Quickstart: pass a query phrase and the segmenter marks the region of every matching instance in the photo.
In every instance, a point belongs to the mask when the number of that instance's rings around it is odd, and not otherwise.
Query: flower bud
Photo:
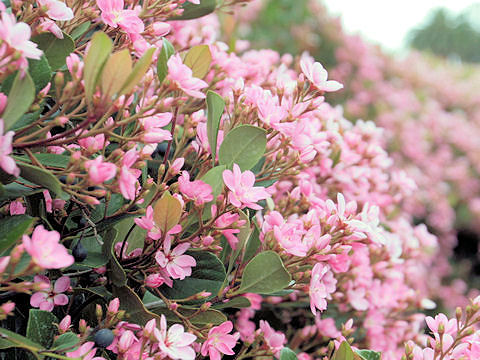
[[[118,312],[119,308],[119,300],[120,299],[116,298],[112,300],[111,300],[108,307],[108,312],[112,314],[114,314]]]
[[[58,326],[60,334],[62,334],[68,331],[71,325],[71,317],[70,315],[66,315],[61,321]]]
[[[134,341],[134,335],[132,331],[128,330],[126,330],[122,335],[119,340],[117,345],[119,353],[125,353],[130,348]]]

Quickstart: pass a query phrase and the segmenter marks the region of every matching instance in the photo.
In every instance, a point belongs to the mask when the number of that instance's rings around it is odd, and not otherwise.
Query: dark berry
[[[101,329],[95,333],[94,338],[95,345],[99,347],[104,348],[108,347],[113,341],[114,340],[114,336],[113,332],[109,329]]]
[[[83,228],[87,226],[88,222],[86,218],[82,217],[79,221],[78,223],[80,228]]]
[[[86,258],[88,254],[86,248],[82,245],[83,244],[79,241],[76,245],[72,251],[72,255],[73,255],[76,262],[83,262]]]
[[[65,175],[63,175],[59,177],[59,181],[64,184],[66,184],[67,180],[67,176]]]

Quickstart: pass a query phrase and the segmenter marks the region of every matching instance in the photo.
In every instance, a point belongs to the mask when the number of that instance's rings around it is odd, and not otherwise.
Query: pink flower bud
[[[0,273],[3,273],[6,269],[10,261],[10,256],[3,256],[5,257],[0,257]]]
[[[69,330],[71,323],[71,317],[72,316],[68,315],[64,317],[59,324],[59,329],[61,333],[67,332]]]
[[[6,314],[10,314],[14,309],[15,307],[15,303],[9,301],[9,302],[2,304],[1,307],[2,311]]]
[[[124,353],[130,348],[134,341],[134,335],[132,331],[128,330],[126,330],[122,335],[119,340],[118,343],[118,349],[120,353]]]
[[[6,106],[7,102],[7,97],[4,93],[0,93],[0,114],[3,113],[4,110]]]
[[[108,312],[113,313],[117,313],[119,309],[119,300],[118,298],[114,298],[109,304],[108,308]]]
[[[156,321],[155,319],[151,319],[151,320],[147,322],[144,328],[143,332],[143,336],[146,338],[150,338],[156,328]]]

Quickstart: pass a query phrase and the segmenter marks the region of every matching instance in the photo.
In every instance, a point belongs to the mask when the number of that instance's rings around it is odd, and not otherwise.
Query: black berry
[[[86,258],[88,254],[86,248],[82,245],[83,244],[79,241],[76,245],[72,251],[72,255],[73,255],[76,262],[83,262]]]
[[[113,332],[109,329],[101,329],[95,333],[94,338],[95,345],[102,348],[108,347],[113,341],[114,340],[114,336]]]

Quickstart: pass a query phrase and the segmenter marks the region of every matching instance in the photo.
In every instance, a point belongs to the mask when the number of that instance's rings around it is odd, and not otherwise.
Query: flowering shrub
[[[268,50],[233,50],[218,39],[220,24],[215,11],[236,10],[241,1],[190,0],[12,1],[6,6],[1,2],[2,24],[0,35],[1,60],[0,129],[1,274],[0,341],[2,358],[161,359],[229,358],[280,359],[476,359],[479,355],[480,334],[474,329],[480,318],[480,301],[477,297],[450,319],[444,314],[426,318],[424,310],[432,310],[434,290],[428,283],[436,264],[437,239],[423,224],[414,225],[409,201],[418,186],[384,149],[384,130],[369,121],[349,122],[339,108],[326,103],[324,94],[339,92],[345,84],[307,54],[297,59]]]

